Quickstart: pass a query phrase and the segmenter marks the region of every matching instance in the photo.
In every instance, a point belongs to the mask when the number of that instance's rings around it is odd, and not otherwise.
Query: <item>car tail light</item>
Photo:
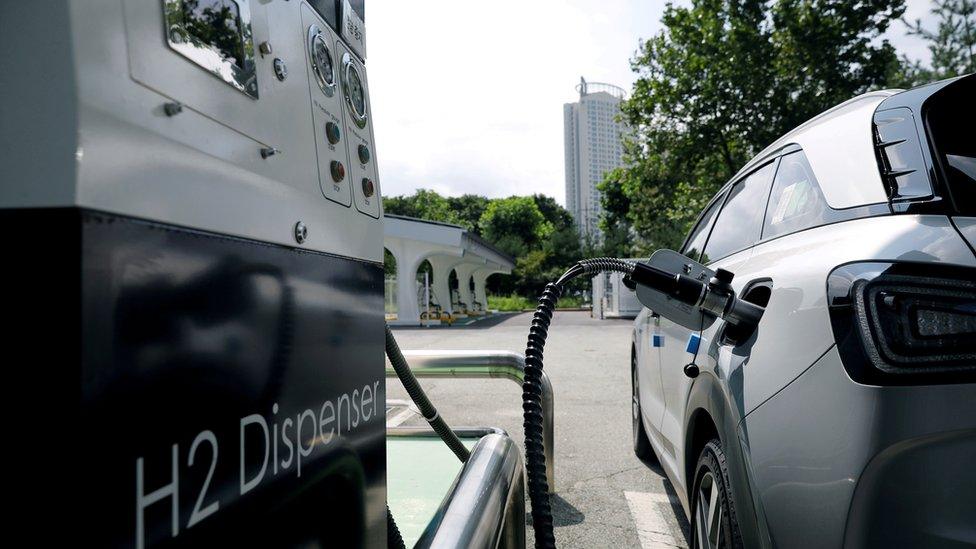
[[[870,384],[915,384],[976,382],[976,270],[927,264],[899,263],[857,263],[843,266],[833,271],[828,278],[828,295],[831,321],[845,367],[854,381]]]

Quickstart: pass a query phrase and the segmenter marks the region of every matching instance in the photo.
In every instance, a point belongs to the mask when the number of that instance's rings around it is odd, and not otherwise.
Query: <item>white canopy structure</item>
[[[478,303],[482,311],[488,310],[485,284],[488,277],[496,273],[509,274],[514,266],[514,259],[500,251],[474,234],[457,225],[387,214],[384,218],[384,247],[395,257],[397,269],[396,295],[397,317],[391,324],[406,325],[420,325],[420,304],[416,274],[424,260],[429,261],[433,270],[430,288],[433,297],[443,310],[449,313],[455,313],[448,281],[452,270],[456,273],[458,280],[459,301],[467,306],[467,312],[475,309]]]

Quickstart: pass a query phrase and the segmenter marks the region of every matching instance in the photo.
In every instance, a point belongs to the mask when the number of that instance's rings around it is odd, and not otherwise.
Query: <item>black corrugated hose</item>
[[[406,549],[404,541],[391,513],[388,504],[387,506],[387,523],[388,527],[387,532],[387,543],[388,549]]]
[[[466,462],[470,455],[469,451],[463,444],[454,432],[439,415],[436,409],[428,398],[412,373],[388,325],[384,328],[386,336],[385,345],[386,354],[392,365],[398,377],[411,399],[434,430],[454,453],[462,463]],[[388,505],[387,508],[387,521],[388,525],[387,538],[388,547],[395,549],[405,549],[405,545]]]
[[[469,451],[463,444],[454,432],[439,415],[436,409],[428,398],[412,373],[388,325],[386,325],[386,353],[398,377],[412,400],[433,429],[454,453],[462,463],[467,461],[470,455]]]
[[[547,481],[543,439],[542,375],[543,369],[543,352],[552,315],[565,283],[581,275],[610,271],[632,274],[635,268],[634,263],[614,258],[597,258],[579,261],[562,275],[556,282],[547,284],[540,298],[532,320],[525,353],[525,370],[523,384],[523,401],[526,466],[536,549],[555,548],[549,487]]]

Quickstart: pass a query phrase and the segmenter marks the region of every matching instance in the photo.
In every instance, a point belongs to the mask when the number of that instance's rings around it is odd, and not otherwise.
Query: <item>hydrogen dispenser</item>
[[[18,463],[6,488],[15,529],[44,544],[110,547],[187,546],[386,546],[382,209],[367,78],[363,0],[62,0],[43,3],[5,2],[0,10],[3,85],[0,89],[0,221],[9,455]]]

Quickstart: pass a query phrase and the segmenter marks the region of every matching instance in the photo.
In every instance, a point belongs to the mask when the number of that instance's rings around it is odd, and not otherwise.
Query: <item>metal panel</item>
[[[968,488],[976,483],[976,474],[963,456],[971,455],[976,443],[976,422],[973,415],[973,384],[885,387],[856,384],[847,375],[835,346],[803,374],[746,417],[739,431],[749,450],[755,487],[764,508],[775,546],[792,548],[909,546],[914,547],[948,547],[973,538],[976,503]]]
[[[376,147],[373,135],[372,113],[368,92],[368,86],[365,68],[356,57],[350,54],[348,47],[337,41],[336,49],[340,62],[340,92],[343,97],[343,103],[345,126],[349,156],[348,176],[352,186],[355,205],[359,211],[372,217],[380,217],[382,201],[380,195],[379,179],[377,169]],[[357,78],[359,79],[365,116],[356,116]],[[366,147],[368,151],[368,159],[363,163],[358,156],[359,147]],[[372,194],[366,195],[366,180],[371,180]]]
[[[973,249],[976,249],[976,218],[972,217],[954,217],[952,220],[958,230]]]
[[[83,2],[58,1],[47,10],[18,10],[12,5],[3,4],[4,39],[13,47],[5,58],[18,59],[18,78],[0,90],[7,140],[0,149],[0,158],[8,169],[0,193],[0,207],[83,207],[272,243],[296,246],[293,228],[301,220],[309,231],[302,248],[380,262],[382,258],[381,221],[323,198],[319,183],[314,124],[309,112],[310,99],[305,58],[307,36],[301,20],[302,2],[250,2],[254,46],[268,42],[274,53],[255,57],[260,100],[244,95],[169,48],[163,35],[163,0],[87,0]],[[290,75],[283,81],[276,80],[272,66],[276,57],[287,63]],[[134,80],[144,69],[165,80],[160,87]],[[182,102],[182,112],[168,117],[164,104]],[[35,36],[40,33],[52,37],[39,48]],[[376,212],[380,211],[378,182],[374,179]],[[264,159],[260,152],[271,147],[279,152]],[[155,54],[143,59],[144,47]]]
[[[220,76],[221,71],[228,72],[220,67],[208,70],[187,57],[185,53],[172,47],[168,34],[163,2],[159,0],[122,2],[125,18],[126,42],[132,79],[147,87],[174,99],[263,143],[274,144],[278,142],[278,119],[256,116],[258,98],[271,91],[274,78],[269,59],[253,58],[257,54],[252,50],[251,68],[257,83],[253,87],[249,85],[242,90],[223,81],[231,75]],[[245,2],[243,6],[250,16],[249,38],[253,45],[256,37],[268,36],[266,5],[259,2]],[[173,10],[172,0],[167,0],[166,10]]]
[[[320,188],[324,196],[345,206],[350,206],[352,201],[351,188],[352,179],[349,172],[350,159],[347,144],[352,137],[345,132],[341,100],[342,95],[339,86],[340,59],[336,45],[337,39],[332,30],[320,19],[316,16],[310,7],[302,5],[302,22],[306,36],[305,61],[304,66],[309,76],[308,83],[311,100],[311,115],[313,122],[313,131],[318,163],[318,179]],[[320,78],[314,69],[312,45],[319,33],[331,58],[331,75],[323,73]],[[329,141],[329,130],[333,124],[339,135],[338,142],[334,144]],[[342,165],[343,176],[338,182],[333,176],[335,163]]]
[[[751,259],[736,268],[726,267],[737,275],[733,284],[738,290],[749,281],[764,278],[772,279],[772,294],[754,339],[736,352],[748,352],[748,361],[737,380],[734,401],[741,407],[740,414],[745,415],[778,391],[812,364],[835,343],[827,309],[826,283],[829,273],[838,265],[868,259],[925,262],[976,266],[976,261],[971,250],[944,216],[896,215],[852,220],[795,233],[755,246]],[[699,365],[703,371],[710,368],[721,347],[721,322],[702,334],[702,346],[710,360],[704,362],[699,354]]]
[[[319,543],[341,546],[385,547],[385,514],[384,401],[382,275],[381,265],[92,212],[36,209],[0,212],[0,225],[9,260],[21,267],[4,275],[4,287],[19,289],[6,297],[8,315],[25,320],[25,329],[13,331],[18,350],[42,362],[23,367],[10,379],[24,395],[45,395],[45,407],[23,404],[47,428],[18,431],[19,442],[45,448],[54,439],[64,439],[63,449],[30,465],[30,483],[18,495],[59,493],[58,508],[80,519],[88,544],[107,547],[162,543],[259,546]],[[17,236],[19,227],[40,227],[43,244]],[[67,482],[58,471],[75,471]]]

